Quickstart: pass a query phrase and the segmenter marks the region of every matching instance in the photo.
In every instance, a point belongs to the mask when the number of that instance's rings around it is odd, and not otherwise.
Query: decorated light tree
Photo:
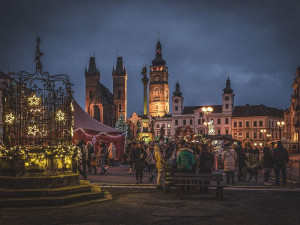
[[[117,123],[116,124],[116,128],[122,131],[127,135],[128,127],[128,126],[122,113],[121,113],[119,118],[118,119]]]

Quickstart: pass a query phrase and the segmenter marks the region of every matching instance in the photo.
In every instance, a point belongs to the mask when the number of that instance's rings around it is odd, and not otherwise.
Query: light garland
[[[60,110],[58,110],[58,112],[56,114],[56,120],[61,122],[65,120],[65,113]]]

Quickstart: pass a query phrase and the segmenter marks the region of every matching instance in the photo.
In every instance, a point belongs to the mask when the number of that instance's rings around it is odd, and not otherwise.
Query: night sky
[[[274,1],[244,1],[240,0],[234,1],[215,0],[201,1],[141,1],[82,1],[29,1],[0,0],[0,70],[4,72],[24,70],[34,73],[34,63],[35,41],[38,34],[42,40],[41,49],[44,53],[42,60],[45,69],[52,74],[67,73],[74,84],[75,99],[84,107],[85,89],[84,71],[88,64],[90,55],[96,55],[96,62],[101,74],[101,82],[112,91],[112,68],[116,64],[117,52],[123,57],[125,66],[128,72],[128,115],[142,112],[142,99],[143,89],[141,79],[142,66],[146,64],[150,66],[155,54],[155,49],[159,29],[163,56],[169,69],[170,94],[174,91],[176,80],[180,82],[184,98],[184,105],[221,104],[221,93],[229,74],[235,94],[235,105],[256,104],[263,104],[284,109],[290,105],[291,86],[296,69],[300,64],[300,1]]]

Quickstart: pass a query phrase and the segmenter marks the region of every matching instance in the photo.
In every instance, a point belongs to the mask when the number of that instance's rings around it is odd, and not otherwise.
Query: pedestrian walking
[[[113,167],[114,166],[114,162],[116,158],[116,149],[114,144],[112,143],[114,142],[111,142],[108,149],[108,165]]]
[[[154,172],[156,162],[155,159],[155,155],[153,143],[150,143],[147,149],[147,156],[146,160],[148,167],[149,178],[149,182],[152,182],[154,178],[155,177],[153,172]]]
[[[227,184],[231,183],[230,182],[230,177],[233,185],[234,183],[234,174],[236,163],[237,156],[235,150],[231,148],[231,143],[227,143],[229,144],[226,144],[224,150],[222,154],[222,161],[224,164],[224,169],[226,176]]]
[[[214,165],[214,157],[210,150],[208,145],[207,144],[203,144],[201,148],[200,158],[199,165],[199,172],[202,174],[212,174],[212,172]],[[209,181],[204,181],[204,187],[202,191],[202,187],[200,191],[207,192],[208,190]]]
[[[279,141],[277,142],[277,146],[274,150],[273,153],[273,157],[274,167],[276,178],[276,185],[279,186],[279,179],[280,173],[281,171],[283,181],[283,185],[286,185],[286,167],[289,160],[289,156],[287,151],[283,146],[281,141]]]
[[[127,147],[126,153],[127,159],[127,163],[129,164],[130,168],[128,172],[130,174],[134,173],[133,172],[133,162],[134,164],[133,158],[133,154],[136,147],[136,143],[135,142],[131,142]]]
[[[182,141],[182,146],[184,147],[180,149],[180,152],[176,161],[177,163],[178,171],[182,173],[187,173],[192,172],[193,168],[193,167],[195,164],[195,159],[192,150],[188,148],[188,144],[184,141]]]
[[[141,143],[138,143],[136,148],[134,150],[133,155],[134,167],[136,171],[136,183],[142,183],[143,173],[143,171],[145,167],[145,160],[147,156],[147,154],[144,148]]]

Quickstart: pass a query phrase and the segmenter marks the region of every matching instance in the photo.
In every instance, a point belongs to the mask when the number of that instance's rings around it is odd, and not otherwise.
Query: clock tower
[[[167,114],[169,114],[169,94],[168,75],[169,77],[168,71],[168,67],[164,64],[166,64],[166,62],[162,57],[162,47],[160,41],[158,40],[156,47],[156,56],[154,60],[152,62],[152,66],[150,66],[150,74],[149,97],[149,114],[154,117],[159,116],[161,117]]]
[[[222,95],[222,112],[226,114],[226,113],[231,114],[233,110],[234,106],[234,97],[233,90],[231,88],[231,83],[229,77],[228,78],[226,82],[226,86],[223,90],[224,93]]]

